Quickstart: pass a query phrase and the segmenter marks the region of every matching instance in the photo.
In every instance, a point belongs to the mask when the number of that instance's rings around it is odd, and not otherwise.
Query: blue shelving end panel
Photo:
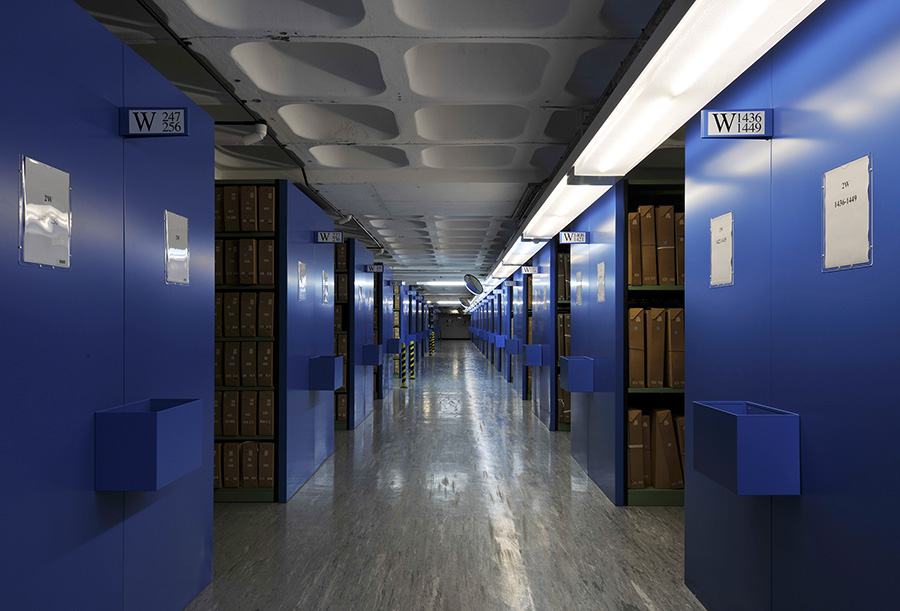
[[[362,360],[363,365],[368,366],[377,366],[381,364],[383,353],[383,346],[378,344],[363,345]]]
[[[580,356],[562,356],[560,366],[560,383],[562,388],[570,392],[594,392],[594,363],[592,358]]]
[[[147,399],[95,413],[95,491],[157,491],[201,466],[203,455],[203,401],[198,399]]]
[[[693,437],[694,469],[737,495],[799,495],[801,490],[800,473],[800,417],[796,414],[749,402],[738,401],[734,402],[694,402]]]
[[[335,356],[322,356],[310,358],[309,374],[310,390],[316,390],[333,391],[339,388],[343,385],[343,358],[340,354]]]
[[[388,338],[385,345],[387,354],[399,354],[401,350],[402,339],[396,338]]]

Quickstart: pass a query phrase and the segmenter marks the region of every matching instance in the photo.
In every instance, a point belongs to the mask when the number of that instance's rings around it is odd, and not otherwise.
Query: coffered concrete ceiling
[[[351,214],[366,230],[351,222],[341,227],[376,251],[376,257],[409,281],[441,278],[460,279],[463,273],[486,274],[521,221],[531,200],[591,116],[592,111],[658,9],[659,0],[127,0],[78,0],[79,4],[133,48],[216,119],[216,178],[234,180],[285,178],[317,192],[332,205],[320,204],[337,219]],[[269,135],[262,143],[243,145],[241,137],[253,131],[253,122],[266,122]],[[659,155],[663,168],[679,165],[678,152]],[[459,287],[444,292],[459,296]]]

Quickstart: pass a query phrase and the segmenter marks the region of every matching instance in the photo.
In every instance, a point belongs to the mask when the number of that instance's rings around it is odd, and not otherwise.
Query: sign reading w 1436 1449
[[[701,138],[772,138],[773,128],[773,109],[743,109],[741,110],[704,110],[701,114]]]

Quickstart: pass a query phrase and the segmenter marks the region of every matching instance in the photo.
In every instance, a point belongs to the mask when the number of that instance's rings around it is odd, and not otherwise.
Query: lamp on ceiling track
[[[251,145],[261,141],[267,136],[267,125],[264,123],[257,123],[254,127],[254,131],[249,134],[243,136],[241,140],[244,145]]]

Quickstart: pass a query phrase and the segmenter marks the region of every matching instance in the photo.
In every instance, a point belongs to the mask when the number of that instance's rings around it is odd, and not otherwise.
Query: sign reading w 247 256
[[[702,110],[701,120],[702,138],[772,138],[773,109],[753,109],[751,110]]]
[[[183,136],[188,135],[188,114],[186,108],[120,108],[120,135],[128,137],[141,136]]]

